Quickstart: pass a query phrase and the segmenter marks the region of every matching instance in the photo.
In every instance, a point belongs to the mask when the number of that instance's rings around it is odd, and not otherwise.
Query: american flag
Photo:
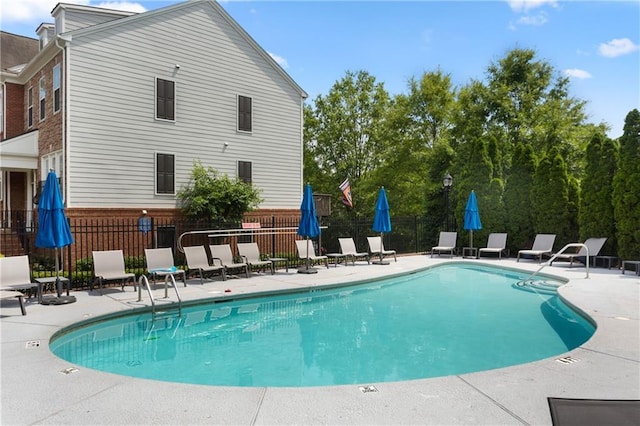
[[[352,208],[353,208],[353,204],[352,200],[351,189],[348,177],[339,187],[342,192],[343,197],[342,200],[343,204]]]

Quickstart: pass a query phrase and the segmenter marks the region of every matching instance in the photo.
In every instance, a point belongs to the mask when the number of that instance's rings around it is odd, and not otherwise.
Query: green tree
[[[533,150],[530,144],[520,144],[515,147],[509,178],[505,183],[504,199],[506,218],[506,222],[508,237],[507,244],[511,252],[514,253],[523,248],[530,247],[533,241],[533,215],[531,201],[531,193],[533,185],[533,178],[535,170],[535,163],[533,157]]]
[[[240,221],[245,213],[256,209],[261,201],[259,189],[238,179],[232,179],[226,175],[221,175],[212,167],[206,168],[198,161],[193,166],[190,182],[178,192],[177,196],[182,210],[185,216],[196,219],[220,220],[229,221]]]
[[[617,164],[618,151],[616,143],[607,137],[602,132],[596,131],[587,147],[585,174],[581,184],[581,196],[579,214],[580,241],[583,241],[591,237],[608,237],[606,245],[603,249],[603,253],[613,254],[616,246],[616,230],[614,217],[613,196],[613,182]]]
[[[619,139],[619,157],[618,168],[615,174],[613,191],[614,197],[614,214],[617,227],[618,251],[618,257],[625,259],[640,259],[640,113],[637,108],[627,113],[623,130],[623,134]]]
[[[361,181],[382,164],[385,143],[384,132],[384,121],[389,103],[389,96],[382,83],[377,83],[374,77],[365,71],[349,72],[332,86],[327,96],[318,96],[314,101],[314,105],[305,116],[305,152],[308,157],[305,161],[306,169],[305,176],[311,176],[313,169],[321,170],[324,176],[321,182],[312,182],[315,191],[336,194],[333,202],[338,203],[341,197],[337,189],[339,185],[347,176],[351,182],[355,210],[365,212],[369,206],[360,206],[361,188]],[[308,161],[313,161],[316,165],[311,165]]]
[[[539,163],[534,174],[531,204],[532,202],[534,233],[549,233],[556,234],[556,246],[561,247],[571,241],[569,225],[571,221],[569,210],[569,179],[565,162],[557,149],[552,147]]]

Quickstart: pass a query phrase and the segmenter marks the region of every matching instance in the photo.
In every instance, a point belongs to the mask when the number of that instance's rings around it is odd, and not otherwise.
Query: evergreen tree
[[[580,240],[583,241],[591,237],[606,237],[609,238],[601,253],[613,254],[615,249],[616,231],[614,216],[613,197],[613,181],[616,169],[617,159],[617,147],[614,141],[608,138],[601,132],[595,132],[592,137],[586,151],[586,159],[585,174],[581,184],[581,196],[579,218]]]
[[[533,214],[531,206],[531,194],[535,169],[532,146],[528,144],[519,144],[515,148],[509,177],[506,182],[504,194],[504,199],[506,218],[506,230],[508,233],[507,245],[512,253],[516,253],[520,249],[526,248],[531,246],[534,238]]]
[[[534,234],[547,233],[556,234],[556,247],[561,247],[571,241],[570,233],[569,192],[569,179],[567,173],[567,168],[564,160],[556,148],[552,147],[541,160],[537,167],[534,175],[531,202],[533,213]]]
[[[618,256],[623,259],[640,259],[640,113],[637,108],[626,115],[622,136],[619,140],[619,157],[618,168],[615,174],[613,191],[614,195],[614,214],[617,228]]]

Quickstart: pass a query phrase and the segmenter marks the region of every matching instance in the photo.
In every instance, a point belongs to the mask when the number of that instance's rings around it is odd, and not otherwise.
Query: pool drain
[[[376,387],[372,385],[367,385],[369,386],[360,386],[359,388],[362,393],[365,393],[378,392],[377,388]]]
[[[557,361],[564,364],[569,364],[574,363],[579,361],[579,359],[571,357],[572,356],[568,356],[561,358],[555,360]]]

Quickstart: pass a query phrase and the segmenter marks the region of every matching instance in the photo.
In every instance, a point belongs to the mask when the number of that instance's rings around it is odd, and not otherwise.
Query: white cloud
[[[601,43],[598,48],[598,52],[603,56],[608,57],[615,57],[631,53],[640,49],[640,46],[636,45],[630,39],[626,38],[620,39],[614,39],[606,43]]]
[[[513,11],[519,13],[525,13],[531,10],[547,5],[554,7],[558,6],[557,0],[507,0],[508,4]]]
[[[541,12],[536,15],[529,15],[521,17],[518,21],[518,24],[524,25],[539,26],[544,25],[548,21],[547,14],[543,12]]]
[[[567,77],[579,79],[585,79],[592,78],[592,75],[588,72],[584,70],[574,68],[572,69],[565,69],[563,72]]]
[[[139,13],[145,12],[147,9],[139,3],[124,1],[105,1],[92,4],[92,6],[103,8],[111,9],[130,12]]]
[[[278,55],[274,54],[270,52],[266,52],[283,68],[286,69],[289,67],[288,63],[286,59]]]

